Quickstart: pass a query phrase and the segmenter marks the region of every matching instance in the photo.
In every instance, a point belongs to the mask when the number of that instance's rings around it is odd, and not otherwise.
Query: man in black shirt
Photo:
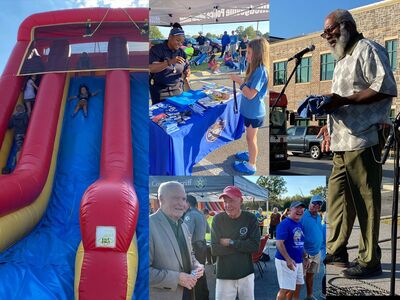
[[[190,88],[188,79],[190,75],[190,69],[187,61],[185,52],[180,48],[184,41],[184,31],[180,28],[174,27],[176,28],[171,29],[168,40],[161,44],[156,45],[151,48],[149,54],[150,66],[149,64],[150,76],[150,89],[152,104],[156,104],[169,97],[179,95],[183,92],[184,86],[189,89]]]
[[[205,40],[206,41],[204,36],[202,36],[202,32],[199,32],[199,36],[196,38],[196,42],[197,41],[199,46],[201,46],[205,44]]]
[[[216,300],[235,300],[237,295],[241,299],[254,300],[254,268],[252,260],[252,253],[257,252],[259,248],[260,240],[260,232],[258,225],[257,218],[250,212],[241,210],[241,204],[243,201],[241,190],[234,186],[227,186],[219,198],[223,198],[224,202],[225,212],[220,213],[214,217],[211,232],[211,250],[213,255],[217,256],[217,265]]]

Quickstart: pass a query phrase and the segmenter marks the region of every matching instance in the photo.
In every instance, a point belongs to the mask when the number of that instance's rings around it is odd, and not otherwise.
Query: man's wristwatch
[[[229,246],[232,247],[235,245],[235,241],[231,239],[229,241]]]

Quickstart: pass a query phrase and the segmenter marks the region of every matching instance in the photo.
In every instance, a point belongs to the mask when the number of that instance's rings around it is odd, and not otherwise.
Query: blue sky
[[[326,176],[282,176],[286,182],[287,192],[281,195],[283,197],[290,197],[296,195],[301,195],[308,196],[310,195],[310,191],[320,186],[326,186]],[[257,182],[258,176],[246,176],[246,178],[253,182]]]
[[[350,9],[355,8],[373,3],[380,2],[375,0],[337,0],[333,1],[323,0],[270,0],[270,35],[279,37],[288,38],[319,31],[322,31],[325,16],[335,9]]]
[[[148,0],[6,0],[1,1],[0,20],[1,35],[2,41],[0,47],[0,72],[3,72],[5,66],[12,50],[16,42],[17,34],[19,26],[24,19],[33,14],[41,12],[73,8],[86,7],[148,7]]]

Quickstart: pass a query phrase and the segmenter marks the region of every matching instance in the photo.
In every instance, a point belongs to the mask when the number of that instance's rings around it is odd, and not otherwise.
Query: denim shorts
[[[249,127],[251,124],[252,128],[258,128],[262,126],[264,122],[264,117],[253,119],[251,119],[244,117],[244,121],[245,127]]]

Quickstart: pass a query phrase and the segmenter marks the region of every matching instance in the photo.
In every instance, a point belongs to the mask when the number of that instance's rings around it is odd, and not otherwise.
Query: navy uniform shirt
[[[168,66],[165,70],[157,73],[151,73],[151,76],[154,82],[154,85],[158,87],[161,90],[167,87],[173,88],[179,84],[181,84],[182,73],[187,69],[188,65],[177,64],[174,66]],[[150,50],[149,56],[150,64],[154,62],[164,62],[167,58],[171,59],[178,56],[182,57],[186,59],[186,53],[180,48],[175,51],[170,49],[167,44],[168,41],[163,42],[165,43],[154,45]],[[176,71],[174,74],[174,67]]]

